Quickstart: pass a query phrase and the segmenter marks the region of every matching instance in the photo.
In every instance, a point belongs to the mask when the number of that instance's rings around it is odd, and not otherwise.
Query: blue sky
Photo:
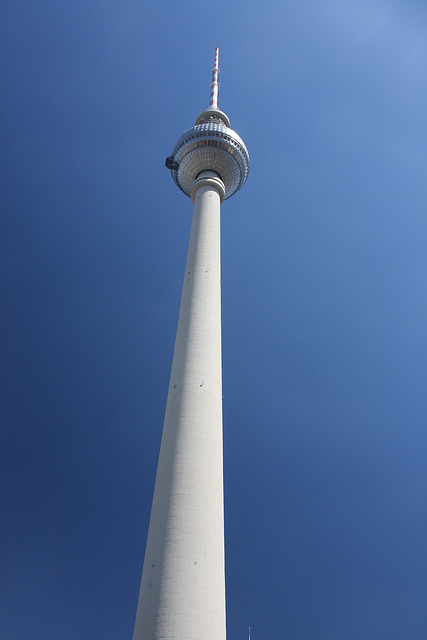
[[[228,637],[244,640],[251,624],[252,639],[345,640],[424,640],[427,632],[427,463],[427,292],[426,76],[427,56],[427,5],[411,0],[195,3],[92,0],[68,2],[4,0],[2,30],[2,235],[1,320],[2,426],[1,637],[10,640],[130,639],[132,633],[191,221],[192,202],[177,189],[163,165],[179,136],[207,105],[215,46],[220,46],[220,105],[248,146],[252,166],[247,183],[222,209],[223,356]]]

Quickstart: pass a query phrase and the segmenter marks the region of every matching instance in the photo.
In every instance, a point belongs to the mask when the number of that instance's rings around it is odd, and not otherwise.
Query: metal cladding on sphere
[[[195,178],[203,171],[213,171],[219,175],[225,186],[225,199],[229,198],[241,188],[247,179],[249,168],[249,155],[243,140],[231,129],[224,124],[218,113],[213,110],[207,110],[202,115],[202,121],[184,133],[179,139],[175,146],[172,156],[177,165],[177,169],[171,169],[172,176],[176,184],[186,195],[190,196]]]

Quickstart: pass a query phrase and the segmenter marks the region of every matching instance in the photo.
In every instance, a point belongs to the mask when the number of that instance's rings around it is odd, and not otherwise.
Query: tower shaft
[[[225,640],[225,590],[223,478],[221,343],[220,254],[220,205],[224,195],[224,185],[215,173],[206,170],[195,180],[192,195],[194,209],[162,438],[133,640]]]

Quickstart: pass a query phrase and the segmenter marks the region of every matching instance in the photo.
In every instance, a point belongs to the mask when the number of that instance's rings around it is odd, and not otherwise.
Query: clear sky
[[[254,640],[424,640],[427,636],[427,180],[427,6],[424,0],[325,0],[217,2],[109,0],[4,0],[2,25],[1,278],[2,469],[1,592],[1,640],[126,640],[132,635],[191,222],[192,202],[177,189],[163,163],[178,137],[207,105],[215,46],[220,46],[220,105],[250,149],[251,169],[246,186],[223,206],[222,245],[225,474],[228,640],[246,640],[248,624]]]

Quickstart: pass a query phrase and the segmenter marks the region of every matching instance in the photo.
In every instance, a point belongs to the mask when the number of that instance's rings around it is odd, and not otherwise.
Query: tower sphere
[[[216,108],[209,108],[199,115],[194,126],[186,131],[178,140],[171,155],[167,160],[166,166],[171,169],[172,177],[179,188],[190,197],[195,179],[202,171],[213,171],[220,177],[225,186],[225,199],[229,198],[241,188],[247,179],[249,168],[249,154],[243,141],[237,133],[231,129],[229,120],[225,113]]]

